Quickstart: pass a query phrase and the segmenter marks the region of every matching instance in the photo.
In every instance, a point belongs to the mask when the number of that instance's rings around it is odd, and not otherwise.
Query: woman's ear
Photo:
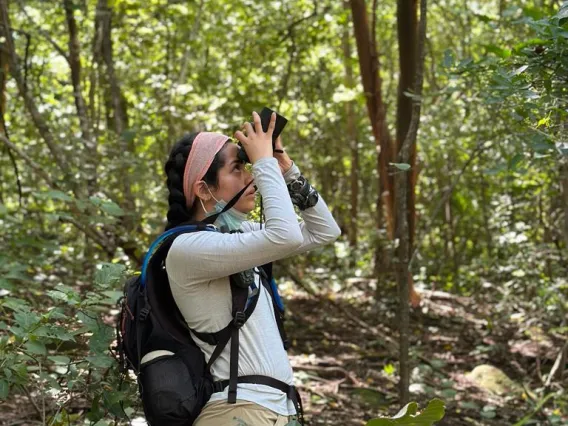
[[[203,180],[197,181],[193,184],[193,189],[195,196],[205,202],[209,201],[211,199],[211,195],[210,191],[209,191],[206,183]]]

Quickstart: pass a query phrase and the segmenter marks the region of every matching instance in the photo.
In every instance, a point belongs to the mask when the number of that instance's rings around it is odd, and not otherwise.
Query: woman
[[[254,112],[254,127],[249,123],[244,123],[244,131],[234,133],[252,162],[252,176],[238,157],[239,146],[230,142],[228,136],[212,133],[201,133],[183,138],[173,148],[166,166],[169,193],[168,229],[190,220],[199,221],[221,211],[243,188],[247,188],[232,208],[219,216],[214,224],[223,230],[240,232],[195,232],[177,236],[171,247],[165,262],[173,297],[190,328],[199,332],[213,333],[223,329],[232,319],[232,302],[229,276],[234,274],[332,242],[338,238],[341,232],[322,198],[311,190],[309,200],[290,193],[286,183],[301,182],[299,169],[282,149],[280,139],[276,145],[279,152],[273,152],[272,137],[275,121],[274,113],[266,133],[262,129],[259,115]],[[293,372],[278,331],[270,295],[259,283],[259,275],[254,275],[259,293],[256,309],[241,329],[238,356],[238,376],[255,375],[269,376],[292,386]],[[246,383],[238,383],[236,404],[227,403],[228,389],[214,393],[194,424],[198,426],[251,425],[285,425],[296,412],[294,406],[285,393],[270,386]],[[211,372],[216,381],[229,379],[230,343],[212,365]],[[256,190],[263,196],[265,227],[246,221],[246,215],[255,208]],[[195,338],[206,359],[210,358],[215,347]],[[303,222],[298,222],[291,197],[300,205]]]

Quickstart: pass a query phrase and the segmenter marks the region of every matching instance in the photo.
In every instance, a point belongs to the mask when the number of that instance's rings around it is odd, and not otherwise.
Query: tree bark
[[[347,124],[347,133],[350,149],[351,156],[350,179],[350,200],[351,204],[350,208],[349,225],[349,243],[353,252],[357,247],[357,240],[358,228],[357,224],[358,212],[359,186],[359,162],[358,139],[355,109],[355,101],[349,101],[345,103],[345,109]],[[345,85],[348,90],[352,90],[355,86],[351,61],[351,46],[349,34],[349,24],[347,23],[343,34],[343,38],[342,42],[343,46],[345,75]],[[348,4],[344,3],[347,9]]]
[[[407,173],[396,173],[396,187],[397,227],[396,232],[399,242],[397,250],[397,278],[399,290],[399,324],[400,372],[399,395],[401,404],[408,404],[409,394],[410,367],[409,362],[409,308],[408,303],[410,292],[409,267],[410,251],[409,220],[408,216],[409,210],[407,197],[411,182]],[[420,97],[422,93],[425,50],[427,0],[421,0],[420,24],[417,45],[418,58],[414,80],[414,93],[418,96],[412,102],[411,120],[399,153],[399,162],[407,164],[410,160],[410,155],[416,140],[420,117],[421,103]]]
[[[386,115],[386,108],[382,96],[382,81],[379,74],[380,66],[375,42],[372,38],[369,26],[365,0],[350,0],[354,31],[357,47],[361,77],[366,100],[367,110],[371,124],[377,151],[377,169],[379,177],[379,193],[377,203],[377,210],[384,206],[387,233],[392,240],[394,236],[394,230],[393,179],[388,173],[389,162],[392,157],[392,141],[388,129]],[[377,219],[383,216],[377,213]],[[379,221],[378,226],[383,226]]]
[[[102,60],[98,67],[104,66],[106,73],[105,101],[107,105],[107,113],[113,125],[113,129],[118,139],[121,154],[126,161],[130,155],[134,153],[134,144],[126,137],[125,132],[128,128],[128,116],[126,104],[120,82],[117,76],[113,57],[112,34],[112,20],[113,14],[108,0],[99,0],[97,5],[95,27],[97,40],[94,45],[100,48],[100,52],[94,52],[95,56]],[[138,225],[134,217],[136,209],[134,196],[132,190],[130,170],[126,169],[124,174],[121,178],[123,198],[122,205],[127,214],[121,217],[121,222],[127,234]]]
[[[68,60],[71,72],[71,78],[76,108],[82,135],[82,140],[86,155],[83,157],[84,171],[86,175],[87,182],[88,194],[90,195],[96,191],[96,182],[97,178],[96,165],[98,162],[96,146],[96,142],[92,134],[92,128],[89,117],[88,109],[83,94],[81,70],[80,46],[76,21],[74,14],[74,5],[72,0],[64,0],[64,5],[69,35],[69,39],[68,43],[69,51]]]
[[[568,163],[565,159],[564,162],[560,167],[561,186],[562,186],[564,218],[563,234],[565,246],[565,251],[568,252]]]
[[[409,128],[412,114],[412,98],[407,95],[413,92],[413,85],[416,72],[417,22],[417,8],[418,0],[398,0],[397,11],[397,25],[399,49],[399,56],[400,76],[397,95],[396,152],[398,153]],[[416,144],[412,144],[410,153],[409,162],[411,169],[410,186],[408,192],[409,237],[411,246],[413,244],[415,229],[415,186],[417,178],[416,159]]]

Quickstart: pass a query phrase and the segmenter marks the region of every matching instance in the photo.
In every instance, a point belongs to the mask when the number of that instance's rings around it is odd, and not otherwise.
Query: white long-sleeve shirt
[[[204,231],[180,235],[174,240],[166,259],[166,268],[173,296],[189,327],[200,332],[216,332],[226,327],[232,319],[232,302],[229,275],[312,249],[337,239],[340,234],[340,230],[321,196],[316,205],[301,212],[303,221],[298,222],[285,182],[296,179],[301,173],[295,164],[283,177],[275,158],[263,158],[253,164],[252,173],[259,192],[262,196],[266,221],[262,230],[257,223],[243,222],[242,233],[227,234]],[[271,298],[256,274],[257,286],[260,290],[259,300],[253,313],[240,330],[239,365],[239,376],[250,375],[262,375],[271,377],[293,385],[293,373],[276,324]],[[281,391],[264,385],[238,384],[237,398],[256,403],[282,415],[296,414],[293,405]],[[225,380],[229,378],[230,342],[210,369],[215,380]],[[215,347],[193,337],[208,361]],[[225,400],[229,389],[213,394],[210,401]]]

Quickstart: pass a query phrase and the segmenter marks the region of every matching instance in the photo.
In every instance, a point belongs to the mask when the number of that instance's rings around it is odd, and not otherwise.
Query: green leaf
[[[445,413],[445,407],[443,401],[434,398],[423,411],[418,414],[416,414],[418,407],[417,403],[411,402],[401,409],[396,415],[391,418],[381,418],[370,420],[365,426],[392,426],[396,425],[409,426],[429,426],[442,419]]]
[[[47,353],[46,347],[43,343],[36,341],[27,341],[25,345],[27,351],[33,354],[42,355],[46,355]]]
[[[555,17],[558,19],[561,19],[568,18],[568,7],[563,6],[559,12]]]
[[[9,393],[9,383],[5,380],[0,380],[0,399],[6,399]]]
[[[67,331],[64,327],[54,325],[50,329],[50,337],[63,341],[75,341],[75,339],[72,334]]]
[[[391,165],[399,169],[399,170],[406,171],[410,170],[411,166],[409,164],[405,163],[388,163]]]
[[[2,302],[2,306],[19,312],[29,311],[29,304],[25,301],[21,299],[13,298],[7,298]]]
[[[72,201],[73,198],[61,191],[57,190],[49,190],[51,191],[47,191],[44,195],[48,198],[64,201]]]
[[[442,390],[441,393],[442,396],[447,399],[452,399],[457,395],[457,391],[456,391],[453,389],[448,388]]]
[[[121,291],[103,291],[102,294],[103,294],[109,298],[113,303],[115,303],[125,294]]]
[[[113,216],[123,216],[124,212],[122,208],[115,203],[111,201],[104,201],[101,205],[101,209],[108,214],[109,214]]]
[[[123,140],[127,142],[132,142],[136,136],[137,134],[137,132],[133,129],[126,129],[120,135]]]
[[[77,312],[77,318],[86,326],[89,331],[94,332],[98,330],[99,329],[99,325],[98,321],[96,317],[90,314],[87,314],[81,311]]]
[[[103,324],[99,329],[94,332],[90,339],[89,343],[89,347],[93,353],[102,353],[106,352],[110,344],[115,337],[115,333],[112,327]]]
[[[91,364],[96,367],[104,368],[108,368],[112,366],[114,362],[114,361],[111,357],[100,355],[96,355],[98,356],[90,356],[85,359]]]
[[[385,365],[383,369],[383,370],[385,373],[385,374],[389,375],[389,376],[394,374],[395,370],[395,369],[394,365],[389,363],[390,364]]]
[[[509,170],[515,170],[517,167],[522,161],[524,159],[524,155],[522,154],[517,154],[510,160],[509,165]]]
[[[14,314],[15,323],[21,327],[25,330],[29,329],[37,323],[41,319],[38,315],[32,312],[18,312]]]
[[[460,402],[459,405],[461,408],[474,410],[478,410],[480,409],[479,405],[474,402],[468,401],[462,401],[464,402]]]
[[[0,289],[6,289],[4,290],[14,291],[15,289],[14,284],[3,278],[0,278]]]
[[[519,75],[520,74],[524,72],[530,66],[526,65],[524,65],[514,70],[511,74],[513,76]]]
[[[452,67],[455,61],[454,56],[452,51],[448,49],[449,50],[445,50],[444,54],[443,63],[442,63],[444,68],[448,68]]]
[[[100,265],[100,267],[95,273],[95,284],[101,287],[106,288],[112,286],[117,283],[122,279],[125,270],[125,266],[121,264],[105,263]]]
[[[486,48],[486,49],[488,53],[493,53],[499,57],[504,59],[509,57],[511,54],[511,50],[503,48],[500,47],[492,44],[483,46]]]
[[[48,358],[56,364],[61,365],[68,365],[71,361],[69,357],[63,356],[49,356]]]

